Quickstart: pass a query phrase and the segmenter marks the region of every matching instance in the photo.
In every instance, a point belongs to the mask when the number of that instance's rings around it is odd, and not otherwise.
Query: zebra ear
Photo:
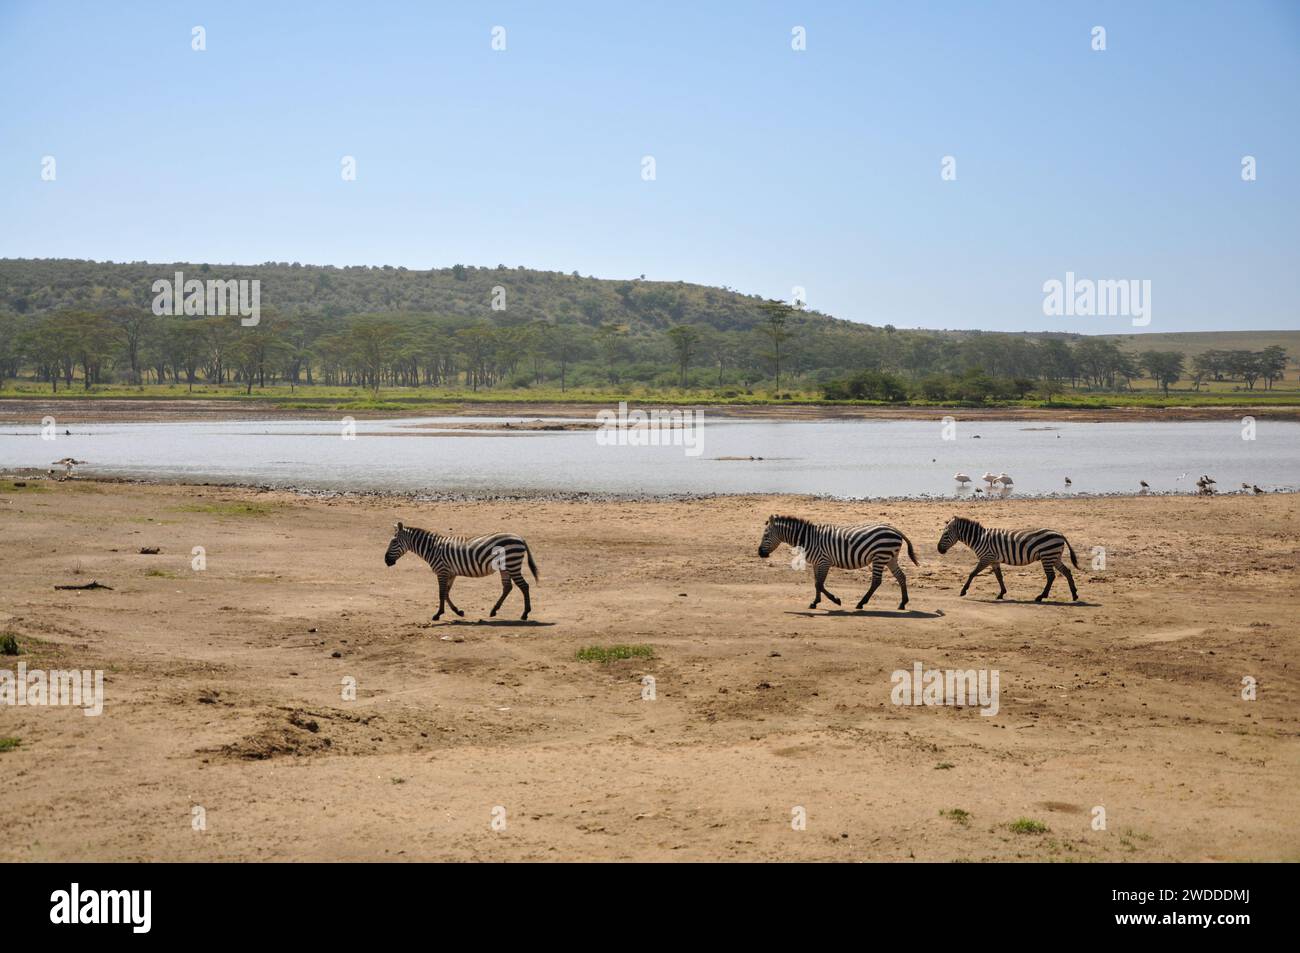
[[[395,530],[400,533],[403,529],[403,525],[400,521],[395,524]]]

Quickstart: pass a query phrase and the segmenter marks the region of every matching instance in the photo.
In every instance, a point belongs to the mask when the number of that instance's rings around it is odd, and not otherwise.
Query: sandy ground
[[[0,629],[15,632],[23,653],[0,667],[104,669],[106,705],[97,719],[70,708],[0,707],[0,735],[20,742],[0,755],[0,860],[401,859],[1300,860],[1300,496],[870,503],[751,497],[635,504],[556,502],[444,504],[327,500],[214,488],[72,482],[0,488]],[[842,522],[890,520],[917,545],[910,612],[896,613],[897,589],[889,579],[866,612],[808,610],[812,584],[787,558],[756,558],[763,519],[775,510]],[[532,624],[517,624],[518,593],[495,623],[482,622],[499,590],[495,579],[459,580],[454,594],[467,620],[431,625],[433,578],[413,556],[385,569],[382,558],[394,519],[446,531],[514,530],[529,538],[540,564]],[[1082,603],[1032,603],[1043,578],[1037,569],[1008,570],[1009,601],[997,604],[991,577],[956,595],[973,557],[964,549],[939,558],[934,547],[945,518],[960,508],[998,526],[1051,526],[1067,533],[1086,568],[1095,545],[1107,548],[1107,569],[1078,572]],[[999,670],[1000,712],[891,704],[892,671],[928,667]],[[580,662],[584,645],[648,644],[654,659]],[[865,590],[863,575],[833,571],[828,586],[851,607]],[[54,591],[53,585],[94,581],[112,590]],[[1242,677],[1258,679],[1258,700],[1241,700]],[[191,569],[192,547],[206,548],[207,569]],[[1020,818],[1041,822],[1045,833],[1014,831]],[[356,679],[356,700],[341,698],[344,679]],[[1092,829],[1095,807],[1105,808],[1106,829]],[[655,679],[655,699],[643,699],[643,676]]]
[[[1039,408],[972,408],[804,405],[699,405],[677,406],[697,410],[712,418],[795,421],[838,419],[935,420],[950,414],[963,421],[989,420],[1107,422],[1224,420],[1248,415],[1275,420],[1300,420],[1300,406],[1243,406],[1083,409]],[[241,419],[329,418],[340,415],[330,405],[344,400],[327,401],[317,408],[283,408],[271,400],[239,400],[123,398],[81,398],[74,396],[55,399],[38,397],[0,399],[0,427],[38,427],[46,415],[54,416],[60,427],[68,424]],[[357,420],[456,415],[524,418],[555,417],[595,419],[598,413],[616,407],[617,403],[480,402],[426,402],[396,411],[350,411]],[[668,406],[651,401],[631,401],[628,406],[648,409]],[[298,399],[311,398],[310,390],[303,390]]]

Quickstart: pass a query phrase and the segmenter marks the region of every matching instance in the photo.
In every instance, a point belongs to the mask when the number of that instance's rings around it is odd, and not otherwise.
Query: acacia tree
[[[782,346],[789,337],[791,332],[788,326],[790,318],[795,309],[782,301],[770,300],[760,305],[764,316],[760,328],[770,347],[769,358],[774,365],[775,387],[779,392],[782,364]]]
[[[1163,391],[1167,397],[1170,384],[1175,383],[1184,374],[1184,356],[1182,352],[1149,350],[1142,353],[1140,360],[1140,364]]]
[[[700,339],[699,330],[689,325],[678,325],[668,330],[667,334],[678,362],[680,374],[680,385],[684,390],[687,385],[687,375],[688,369]]]

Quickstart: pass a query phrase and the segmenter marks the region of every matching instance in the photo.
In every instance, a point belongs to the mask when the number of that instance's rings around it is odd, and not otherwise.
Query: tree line
[[[594,325],[575,320],[522,320],[505,312],[494,319],[426,314],[364,314],[336,317],[319,310],[286,313],[265,309],[257,326],[243,327],[237,317],[158,316],[141,307],[63,309],[36,315],[0,315],[0,378],[36,380],[57,389],[110,384],[238,385],[243,387],[331,385],[366,389],[376,394],[385,387],[423,387],[472,390],[553,386],[560,388],[711,388],[731,397],[757,388],[819,390],[830,399],[969,401],[1022,398],[1034,391],[1050,397],[1066,388],[1105,391],[1124,390],[1146,377],[1166,392],[1183,380],[1197,390],[1209,381],[1234,381],[1249,389],[1270,388],[1283,377],[1289,360],[1281,346],[1255,351],[1204,351],[1188,360],[1181,351],[1129,351],[1107,337],[1038,337],[1002,333],[909,331],[830,322],[780,302],[763,302],[751,327],[725,331],[708,324],[680,323],[654,330],[605,320]]]

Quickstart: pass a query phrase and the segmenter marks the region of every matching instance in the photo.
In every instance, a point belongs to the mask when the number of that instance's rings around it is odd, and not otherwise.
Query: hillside
[[[148,307],[153,300],[152,283],[182,270],[187,278],[260,279],[262,309],[283,313],[313,313],[327,318],[400,312],[490,320],[507,326],[539,321],[570,321],[595,327],[607,322],[625,326],[633,336],[661,331],[675,324],[699,324],[720,331],[747,330],[761,321],[761,296],[685,283],[603,279],[521,268],[459,266],[430,270],[366,266],[332,267],[269,262],[253,266],[181,263],[117,263],[59,259],[0,259],[0,313],[31,314],[74,308]],[[805,320],[859,327],[810,310],[803,312]],[[492,310],[494,288],[504,288],[504,310]]]

